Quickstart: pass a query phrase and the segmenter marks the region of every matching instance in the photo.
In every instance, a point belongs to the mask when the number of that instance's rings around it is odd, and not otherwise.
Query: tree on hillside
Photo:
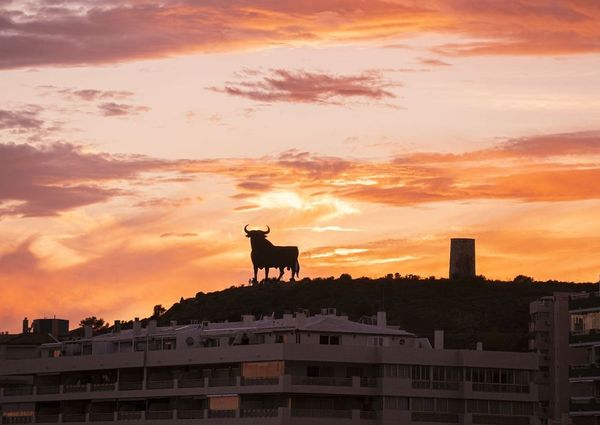
[[[514,283],[521,284],[529,284],[534,282],[534,280],[532,277],[524,275],[517,275],[513,280]]]
[[[81,320],[79,323],[80,326],[83,327],[87,325],[91,326],[94,332],[100,331],[108,328],[110,326],[102,318],[98,318],[95,316],[91,316]]]
[[[166,309],[160,304],[156,305],[155,305],[153,309],[153,313],[152,317],[153,319],[157,319],[163,314],[166,312]]]

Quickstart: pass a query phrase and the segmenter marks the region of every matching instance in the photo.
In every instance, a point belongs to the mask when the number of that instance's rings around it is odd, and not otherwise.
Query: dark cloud
[[[438,46],[438,52],[453,55],[515,54],[521,55],[594,53],[600,51],[600,27],[596,24],[600,16],[600,10],[594,0],[559,0],[548,2],[533,0],[384,0],[307,0],[300,2],[257,0],[233,0],[213,1],[167,0],[160,2],[145,0],[102,1],[75,0],[27,2],[27,9],[15,10],[15,3],[0,2],[0,68],[82,65],[164,57],[200,52],[228,51],[302,41],[385,40],[434,32],[462,36],[466,42]]]
[[[41,108],[37,106],[29,106],[27,107],[15,110],[4,110],[0,109],[0,130],[6,130],[25,131],[38,130],[42,128],[44,121],[39,116]]]
[[[111,180],[135,179],[144,171],[157,170],[167,165],[166,161],[161,161],[137,157],[118,157],[107,154],[85,152],[81,148],[71,144],[61,143],[42,147],[38,147],[26,144],[0,144],[0,215],[45,216],[54,215],[62,211],[107,200],[123,194],[122,190],[108,186]]]
[[[336,75],[300,70],[292,71],[281,69],[274,69],[267,72],[252,70],[244,70],[240,75],[243,79],[236,82],[228,82],[223,88],[210,88],[213,90],[223,92],[234,96],[238,96],[261,102],[285,102],[331,104],[343,103],[342,99],[355,98],[373,100],[379,100],[396,97],[388,88],[400,85],[384,80],[381,71],[369,71],[356,75]]]
[[[79,89],[50,86],[39,86],[38,88],[47,94],[49,92],[58,94],[69,100],[97,101],[98,100],[119,100],[132,97],[134,93],[130,91],[110,90],[88,89]]]
[[[106,102],[98,105],[98,109],[102,115],[107,117],[118,116],[124,116],[137,115],[141,113],[146,112],[150,110],[150,108],[146,106],[139,106],[126,104],[122,104],[113,102]]]
[[[419,62],[424,65],[440,67],[451,66],[451,64],[449,63],[436,58],[419,58]]]

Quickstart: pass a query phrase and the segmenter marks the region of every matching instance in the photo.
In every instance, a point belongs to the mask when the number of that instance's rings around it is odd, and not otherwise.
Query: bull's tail
[[[298,260],[296,260],[296,264],[295,271],[296,277],[299,278],[300,265]]]

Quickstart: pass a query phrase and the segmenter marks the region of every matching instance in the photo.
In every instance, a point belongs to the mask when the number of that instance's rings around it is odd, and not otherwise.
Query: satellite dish
[[[190,346],[194,345],[194,338],[190,336],[188,337],[187,337],[185,341],[188,346]]]

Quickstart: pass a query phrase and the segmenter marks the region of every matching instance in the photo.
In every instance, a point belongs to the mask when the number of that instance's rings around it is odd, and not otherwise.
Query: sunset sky
[[[154,304],[169,306],[183,297],[249,282],[251,275],[250,248],[242,227],[271,227],[270,240],[276,244],[300,246],[301,276],[379,276],[389,273],[447,276],[450,237],[477,238],[477,272],[489,278],[510,279],[521,273],[540,280],[597,281],[600,267],[600,2],[587,0],[81,0],[0,0],[0,301],[0,330],[18,331],[21,319],[57,316],[75,323],[91,314],[110,320],[150,316]]]

